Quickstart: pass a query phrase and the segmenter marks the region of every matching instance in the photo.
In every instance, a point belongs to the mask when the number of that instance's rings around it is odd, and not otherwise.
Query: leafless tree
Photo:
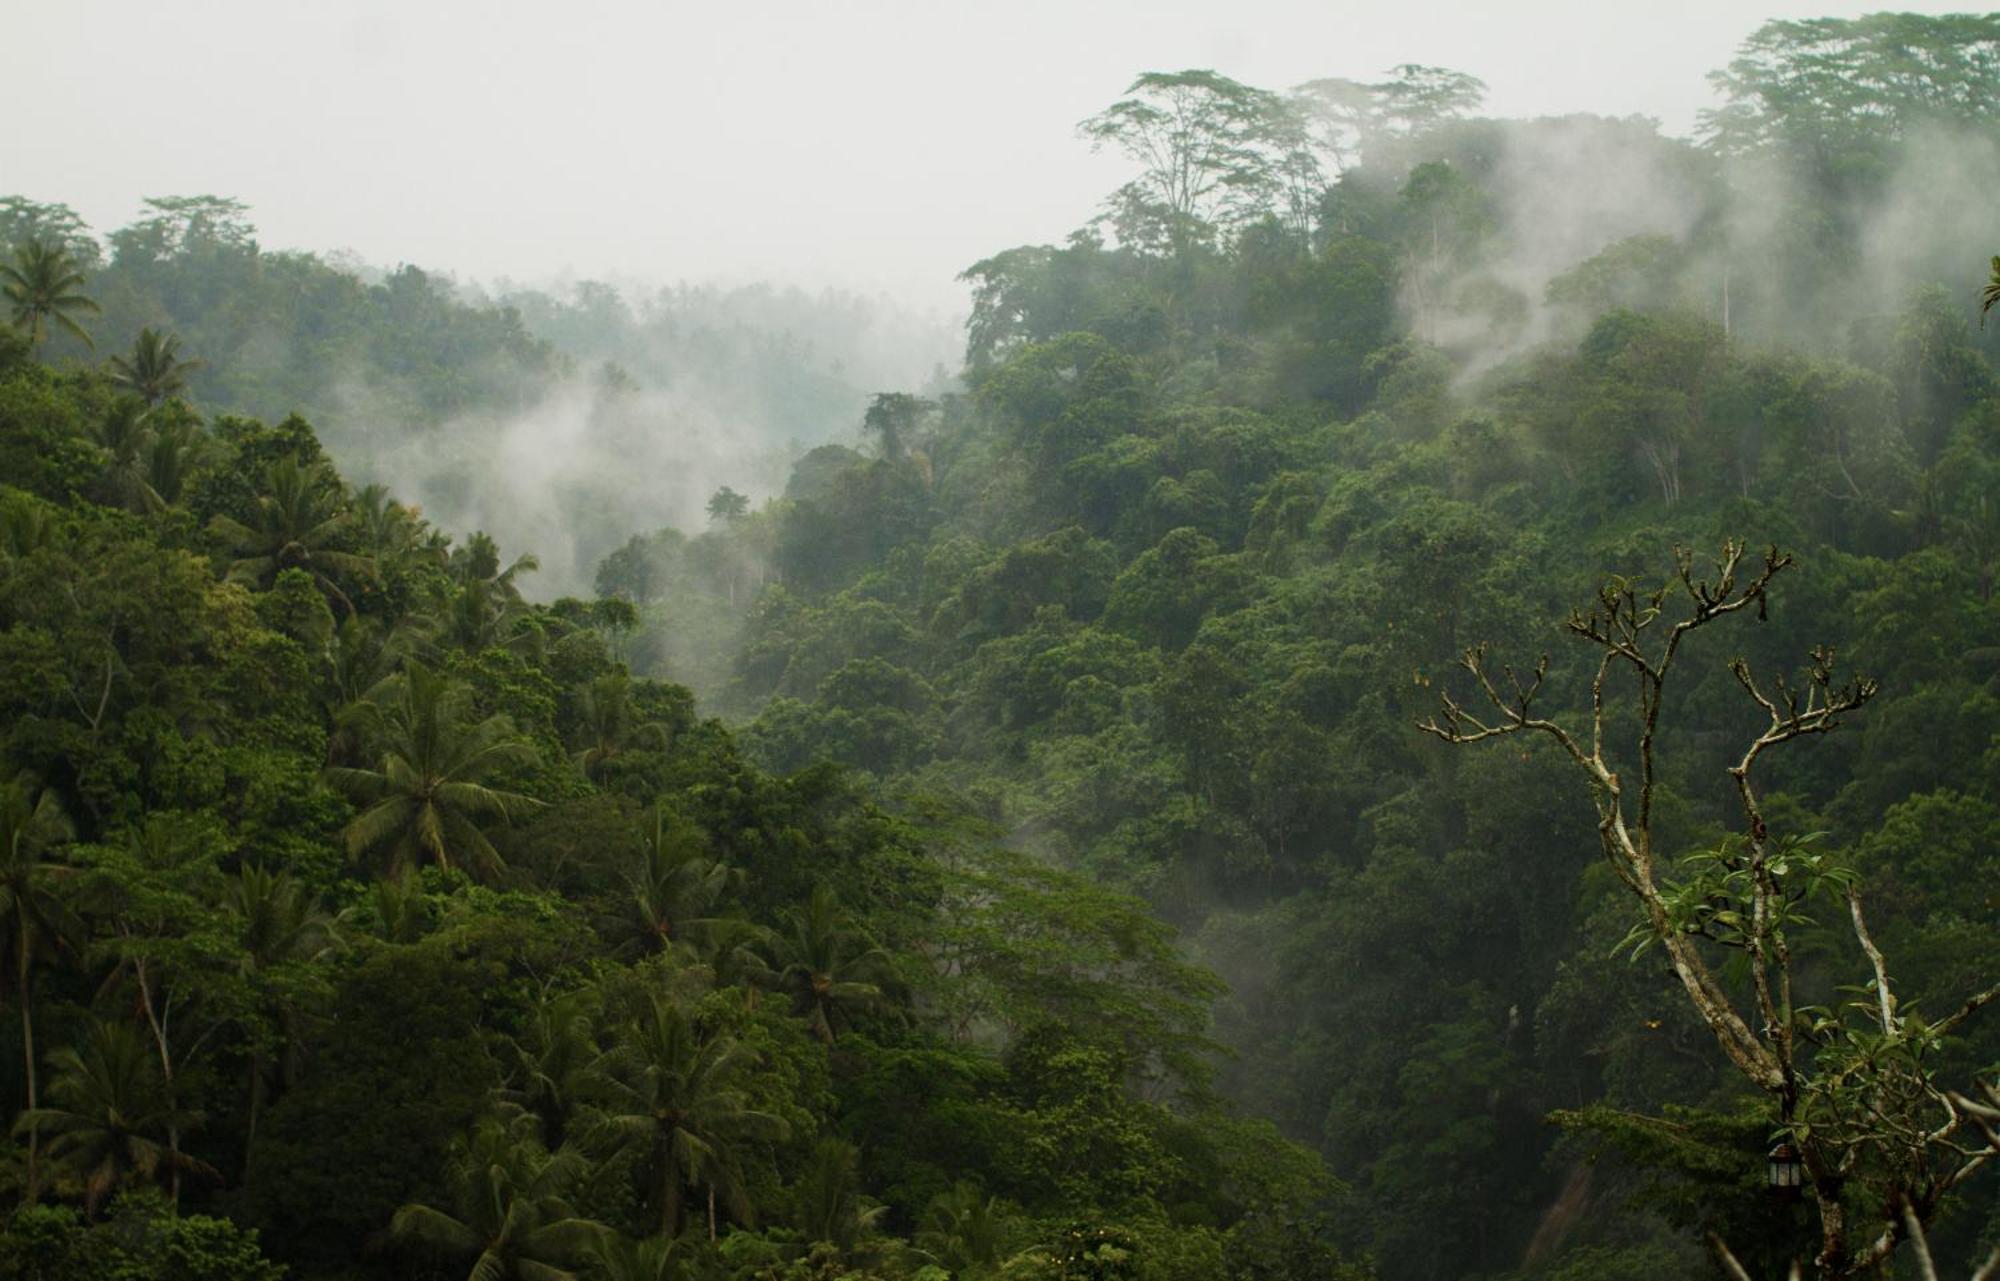
[[[1537,707],[1550,664],[1544,654],[1530,674],[1491,665],[1483,645],[1462,660],[1487,708],[1475,711],[1448,695],[1422,730],[1457,745],[1522,733],[1547,737],[1588,777],[1604,855],[1644,913],[1628,942],[1661,947],[1694,1008],[1736,1070],[1773,1101],[1783,1130],[1800,1153],[1821,1229],[1815,1275],[1831,1280],[1871,1272],[1907,1241],[1929,1281],[1937,1279],[1925,1232],[1947,1195],[2000,1155],[2000,1097],[1991,1083],[1974,1082],[1970,1094],[1940,1087],[1932,1061],[1941,1043],[1976,1011],[2000,995],[2000,984],[1976,993],[1938,1021],[1899,1006],[1886,960],[1870,935],[1855,877],[1805,837],[1775,834],[1767,827],[1753,775],[1764,754],[1800,738],[1830,732],[1878,692],[1872,679],[1836,680],[1833,650],[1814,649],[1801,681],[1758,678],[1740,657],[1729,668],[1767,722],[1727,771],[1742,811],[1743,832],[1680,862],[1674,880],[1664,874],[1654,835],[1658,739],[1669,678],[1691,634],[1733,614],[1764,615],[1771,581],[1794,562],[1774,548],[1746,568],[1742,544],[1729,542],[1709,577],[1697,576],[1691,554],[1676,547],[1674,576],[1654,590],[1614,577],[1587,610],[1572,611],[1565,630],[1599,652],[1587,713],[1567,724]],[[1787,928],[1801,921],[1803,904],[1821,896],[1842,900],[1868,971],[1859,1000],[1837,1008],[1795,1004]],[[1719,947],[1743,955],[1750,991],[1733,993],[1718,974]],[[1872,1220],[1850,1223],[1849,1185],[1866,1191]],[[1712,1242],[1737,1281],[1750,1280],[1723,1242]],[[1975,1281],[1992,1281],[2000,1267],[2000,1250],[1973,1273]],[[1628,680],[1636,683],[1636,703],[1628,707],[1617,696]]]

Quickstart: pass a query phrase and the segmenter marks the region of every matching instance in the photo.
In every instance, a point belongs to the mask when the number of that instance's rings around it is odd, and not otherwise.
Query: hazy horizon
[[[1450,66],[1486,80],[1491,115],[1648,115],[1682,135],[1713,98],[1705,80],[1766,17],[1859,15],[1877,5],[1773,4],[1754,10],[1708,0],[1643,14],[1605,5],[1543,2],[1502,8],[1455,0],[1357,16],[1337,8],[1252,0],[1223,9],[1183,2],[1066,7],[1039,0],[997,12],[962,4],[770,5],[746,12],[684,6],[586,5],[556,21],[540,6],[357,3],[304,9],[223,0],[168,9],[84,0],[15,15],[20,46],[67,53],[14,68],[20,101],[39,104],[32,126],[0,135],[0,189],[73,206],[101,234],[130,221],[147,195],[213,193],[245,200],[267,248],[351,252],[377,265],[413,263],[480,284],[602,279],[645,285],[774,283],[888,296],[916,309],[950,313],[965,305],[957,272],[1004,246],[1062,239],[1127,175],[1122,157],[1092,154],[1073,129],[1143,70],[1207,66],[1261,87],[1284,88],[1321,75],[1372,78],[1402,61]],[[85,68],[94,90],[80,102],[72,85]]]

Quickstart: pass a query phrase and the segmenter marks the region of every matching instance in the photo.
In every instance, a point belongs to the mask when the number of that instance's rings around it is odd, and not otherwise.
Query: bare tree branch
[[[1901,1213],[1905,1229],[1924,1281],[1940,1281],[1921,1219],[1907,1199],[1901,1204]]]
[[[1858,890],[1850,886],[1847,895],[1855,935],[1870,963],[1874,973],[1877,1002],[1877,1018],[1882,1031],[1888,1034],[1896,1029],[1895,1007],[1896,1001],[1891,989],[1885,959],[1873,941],[1868,931]]]
[[[1815,647],[1797,684],[1783,673],[1760,681],[1742,657],[1729,663],[1730,672],[1766,721],[1727,771],[1742,807],[1746,837],[1711,854],[1700,884],[1660,883],[1652,823],[1667,680],[1689,635],[1719,618],[1749,610],[1765,617],[1771,583],[1794,561],[1773,547],[1748,564],[1742,543],[1729,541],[1710,570],[1698,573],[1688,550],[1675,548],[1673,573],[1663,587],[1645,590],[1625,577],[1607,580],[1589,607],[1570,612],[1564,630],[1598,650],[1586,731],[1573,731],[1538,709],[1550,662],[1544,654],[1529,675],[1490,665],[1484,645],[1468,651],[1462,660],[1487,706],[1476,713],[1446,694],[1422,730],[1452,744],[1533,731],[1553,739],[1589,777],[1603,852],[1621,880],[1641,902],[1648,928],[1719,1047],[1744,1076],[1770,1095],[1787,1126],[1802,1104],[1813,1109],[1796,1133],[1821,1224],[1817,1272],[1827,1278],[1854,1278],[1883,1263],[1905,1238],[1917,1244],[1933,1277],[1923,1225],[1948,1191],[2000,1156],[2000,1093],[1977,1081],[1984,1103],[1939,1090],[1921,1059],[1923,1049],[2000,995],[1999,985],[1969,998],[1945,1020],[1927,1028],[1899,1017],[1888,963],[1870,935],[1858,890],[1846,892],[1854,932],[1873,974],[1872,1018],[1882,1037],[1907,1044],[1912,1054],[1880,1055],[1841,1019],[1808,1024],[1793,1011],[1792,960],[1786,936],[1802,894],[1839,882],[1820,857],[1771,844],[1753,774],[1764,754],[1796,739],[1830,732],[1875,696],[1879,686],[1863,676],[1837,681],[1835,651]],[[1865,1249],[1852,1250],[1843,1186],[1865,1172],[1889,1213]],[[1715,941],[1744,950],[1759,1026],[1753,1031],[1703,949]],[[1631,671],[1638,687],[1629,740],[1613,744],[1605,689],[1614,671]],[[1718,1238],[1709,1238],[1727,1272],[1739,1281],[1749,1277]],[[1796,1062],[1801,1036],[1814,1048],[1814,1073]],[[1985,1138],[1984,1147],[1965,1141],[1968,1126]]]

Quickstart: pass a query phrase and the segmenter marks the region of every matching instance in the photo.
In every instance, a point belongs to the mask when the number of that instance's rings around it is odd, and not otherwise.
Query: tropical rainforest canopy
[[[0,200],[10,330],[0,331],[0,1074],[13,1141],[0,1155],[0,1274],[48,1281],[447,1278],[510,1281],[1641,1279],[1978,1267],[2000,1241],[2000,1017],[2000,610],[2000,380],[1980,307],[2000,173],[2000,18],[1891,16],[1765,24],[1715,78],[1722,102],[1691,141],[1634,118],[1490,119],[1476,78],[1421,64],[1273,93],[1203,70],[1146,73],[1079,131],[1133,174],[1066,243],[1009,248],[975,264],[962,373],[878,391],[855,332],[904,332],[854,298],[680,291],[632,305],[609,286],[475,295],[434,274],[263,250],[236,201],[174,196],[102,239],[62,205]],[[526,465],[560,548],[507,545],[461,521]],[[724,435],[694,438],[675,390],[695,386]]]

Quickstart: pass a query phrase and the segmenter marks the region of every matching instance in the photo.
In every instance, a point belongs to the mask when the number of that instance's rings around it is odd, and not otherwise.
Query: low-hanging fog
[[[1743,34],[1740,10],[1715,2],[1648,16],[1602,6],[1433,4],[1366,17],[1273,2],[1233,7],[1226,19],[1194,3],[1065,10],[1057,41],[1032,5],[999,22],[987,11],[948,5],[587,13],[559,23],[508,10],[352,5],[310,13],[240,7],[222,27],[275,56],[232,60],[228,78],[174,76],[165,137],[111,127],[167,88],[160,78],[194,56],[195,24],[85,4],[38,7],[20,16],[27,46],[59,47],[87,39],[104,74],[89,111],[61,112],[0,138],[0,186],[73,206],[101,231],[120,225],[142,194],[209,189],[244,200],[265,249],[293,245],[379,281],[392,263],[418,262],[466,300],[513,307],[563,363],[471,408],[412,410],[356,367],[326,377],[327,395],[305,405],[249,396],[230,409],[311,415],[340,463],[362,477],[387,479],[446,531],[484,530],[542,559],[536,595],[587,591],[595,561],[624,537],[666,525],[699,529],[707,496],[725,484],[758,500],[780,491],[791,458],[823,442],[851,441],[867,396],[889,388],[939,389],[958,361],[966,292],[956,273],[1005,244],[1061,241],[1121,178],[1122,157],[1077,141],[1075,123],[1106,103],[1136,68],[1212,65],[1245,82],[1279,90],[1324,76],[1366,78],[1403,61],[1450,66],[1483,78],[1496,127],[1460,161],[1488,168],[1497,196],[1474,271],[1440,259],[1425,295],[1403,297],[1414,329],[1480,372],[1565,331],[1550,284],[1604,249],[1638,236],[1666,237],[1686,299],[1720,315],[1727,280],[1733,324],[1793,333],[1806,299],[1733,274],[1788,208],[1781,175],[1715,167],[1682,140],[1714,98],[1703,80]],[[1884,207],[1868,210],[1867,258],[1812,286],[1811,308],[1894,293],[1979,221],[1992,140],[1943,138],[1911,151]],[[23,100],[59,99],[49,65],[16,69]],[[201,23],[201,58],[224,59],[215,23]],[[67,158],[87,152],[100,162],[79,173]],[[1015,80],[1020,66],[1036,67],[1032,93]],[[254,363],[260,337],[237,348]]]
[[[560,375],[521,386],[514,405],[487,405],[411,431],[358,374],[340,384],[322,432],[332,455],[360,477],[387,482],[440,528],[458,533],[484,529],[510,551],[534,553],[541,569],[523,584],[530,596],[590,595],[597,562],[629,538],[664,527],[700,531],[710,497],[725,486],[758,503],[782,491],[793,460],[822,443],[858,444],[862,409],[875,391],[936,383],[959,356],[958,327],[943,315],[914,313],[891,299],[763,286],[729,289],[678,286],[642,296],[635,308],[614,285],[582,282],[543,291],[513,284],[468,293],[469,299],[516,308],[528,330],[569,357]]]

